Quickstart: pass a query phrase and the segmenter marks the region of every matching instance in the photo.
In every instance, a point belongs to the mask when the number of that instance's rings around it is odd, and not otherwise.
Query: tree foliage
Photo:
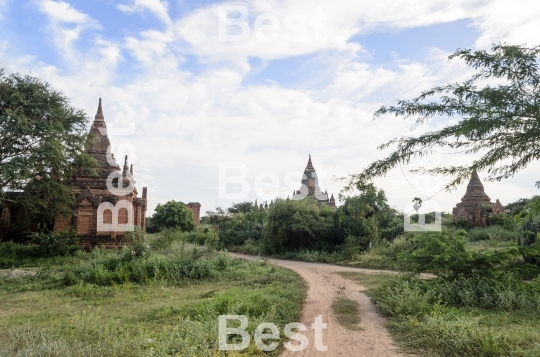
[[[7,202],[22,206],[23,218],[34,223],[41,223],[45,227],[50,226],[57,214],[70,215],[73,198],[70,190],[64,183],[65,178],[72,173],[74,169],[80,169],[95,174],[95,161],[83,152],[87,139],[87,117],[83,111],[72,107],[68,99],[60,92],[53,89],[45,82],[37,78],[15,74],[7,75],[0,68],[0,204]],[[6,194],[6,192],[24,192],[24,194]]]
[[[228,212],[232,214],[239,213],[248,213],[253,211],[254,209],[254,205],[252,202],[246,201],[245,202],[237,203],[233,204],[230,208],[227,209]]]
[[[414,250],[398,254],[399,259],[406,261],[418,272],[430,271],[437,275],[454,279],[459,276],[469,277],[477,275],[485,276],[499,273],[512,262],[519,252],[516,248],[509,248],[500,250],[488,251],[472,251],[467,249],[463,239],[467,232],[463,231],[458,231],[453,234],[445,232],[420,233],[413,237]]]
[[[151,219],[153,224],[157,226],[161,230],[168,228],[178,229],[182,231],[191,231],[196,227],[193,216],[192,211],[188,209],[184,203],[172,200],[164,204],[158,204],[155,210],[155,212]]]
[[[267,250],[275,252],[280,252],[304,248],[317,249],[321,248],[321,241],[324,237],[329,225],[334,221],[324,216],[316,205],[316,201],[308,197],[302,200],[289,200],[277,199],[268,211],[268,216],[267,223],[265,227],[266,242]]]
[[[397,212],[388,205],[386,196],[383,190],[376,188],[372,183],[366,184],[356,185],[360,192],[358,195],[343,198],[345,203],[337,210],[340,229],[343,230],[346,236],[355,237],[358,245],[363,249],[366,249],[370,243],[375,243],[382,239],[386,239],[390,240],[394,238],[399,234],[403,232],[403,221],[398,217]]]
[[[478,72],[462,83],[452,83],[425,91],[412,100],[399,100],[397,106],[383,106],[375,114],[375,118],[387,114],[404,117],[417,117],[416,126],[422,125],[430,119],[441,116],[458,117],[459,121],[440,130],[415,137],[406,137],[396,138],[378,148],[384,149],[397,144],[396,149],[384,159],[373,162],[361,174],[352,175],[349,184],[353,186],[358,182],[369,181],[375,177],[384,175],[391,169],[401,164],[407,164],[414,158],[430,154],[434,149],[441,148],[449,149],[453,152],[464,152],[468,154],[480,153],[482,155],[469,165],[438,167],[429,169],[423,168],[413,171],[435,175],[440,174],[454,177],[445,187],[451,188],[467,179],[475,171],[487,170],[489,174],[488,180],[497,181],[511,176],[540,157],[540,74],[538,69],[540,54],[540,46],[530,47],[501,44],[493,46],[491,52],[485,51],[457,50],[450,58],[461,58]]]

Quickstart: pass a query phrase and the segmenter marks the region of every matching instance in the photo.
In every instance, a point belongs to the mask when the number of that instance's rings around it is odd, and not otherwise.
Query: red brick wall
[[[192,211],[194,219],[195,224],[199,224],[200,220],[200,212],[201,204],[197,202],[191,202],[187,204],[186,203],[186,207]]]

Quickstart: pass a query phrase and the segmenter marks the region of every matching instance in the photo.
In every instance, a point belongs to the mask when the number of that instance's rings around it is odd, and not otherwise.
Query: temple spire
[[[306,167],[306,171],[314,171],[314,167],[312,163],[311,156],[311,154],[309,154],[309,157],[308,162]]]
[[[128,165],[128,157],[126,154],[125,159],[123,170],[123,176],[126,176],[129,168]]]
[[[95,120],[96,122],[100,121],[102,122],[104,121],[104,117],[102,107],[102,102],[101,98],[99,98],[99,102],[97,112],[95,116]]]
[[[130,174],[133,175],[133,164],[131,164],[130,167]]]

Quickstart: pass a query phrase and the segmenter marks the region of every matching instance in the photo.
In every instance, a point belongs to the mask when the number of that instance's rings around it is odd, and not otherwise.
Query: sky
[[[486,49],[499,42],[540,45],[540,3],[536,0],[431,0],[342,0],[338,2],[315,0],[192,1],[180,0],[0,0],[0,69],[40,77],[69,97],[73,106],[84,110],[92,120],[100,97],[103,101],[103,110],[116,158],[129,154],[139,191],[148,186],[149,217],[157,204],[171,200],[202,203],[202,212],[244,201],[264,201],[286,196],[298,188],[310,153],[322,188],[337,197],[344,183],[336,179],[359,172],[370,163],[389,153],[376,148],[392,138],[437,130],[457,119],[438,118],[411,132],[414,118],[380,117],[373,121],[373,113],[381,106],[395,104],[398,99],[410,99],[433,86],[467,79],[473,72],[460,59],[447,60],[457,48]],[[440,191],[449,178],[419,176],[408,171],[420,166],[472,163],[473,158],[443,151],[391,171],[386,177],[374,180],[376,185],[385,190],[391,206],[404,211],[415,197],[430,199],[444,211],[450,211],[465,193],[464,184],[451,192]],[[498,183],[484,182],[487,194],[503,204],[539,193],[535,186],[539,163],[535,162],[514,177]]]

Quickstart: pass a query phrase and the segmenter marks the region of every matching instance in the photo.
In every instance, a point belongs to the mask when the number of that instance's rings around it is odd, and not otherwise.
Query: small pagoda
[[[498,199],[493,203],[488,195],[484,192],[484,187],[475,169],[467,186],[466,192],[461,201],[453,209],[453,215],[454,221],[462,219],[470,222],[475,225],[482,226],[486,226],[488,217],[504,213],[504,208]]]

